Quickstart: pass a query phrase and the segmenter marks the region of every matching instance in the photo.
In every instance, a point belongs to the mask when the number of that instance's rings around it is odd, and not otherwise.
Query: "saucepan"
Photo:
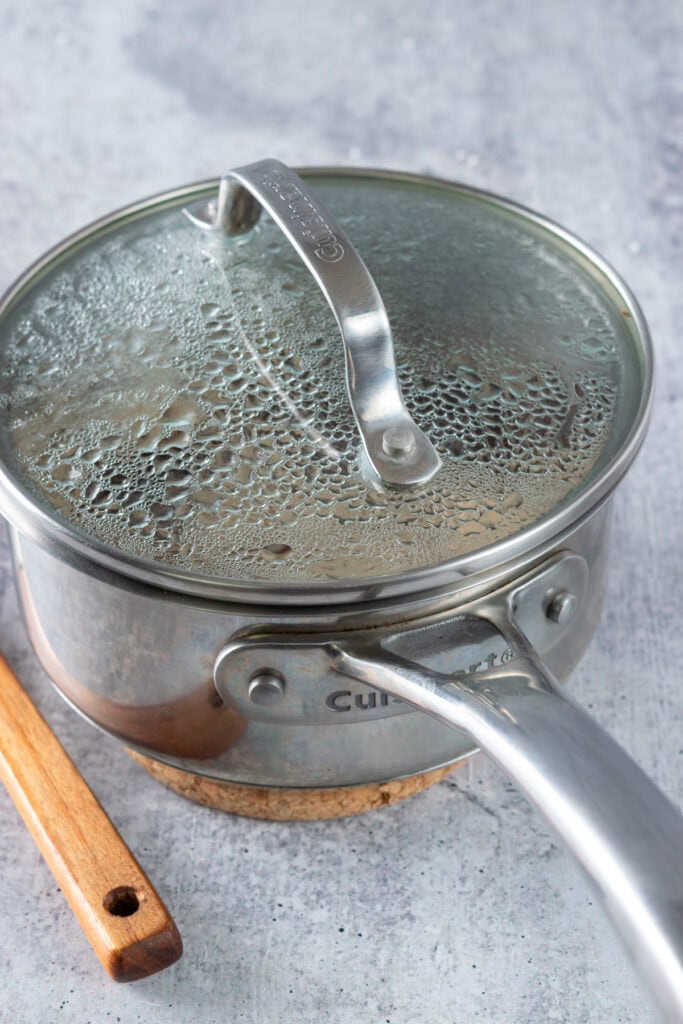
[[[24,616],[37,654],[62,694],[89,719],[157,763],[212,780],[305,793],[416,777],[485,750],[542,812],[580,862],[670,1021],[683,1020],[683,819],[649,779],[561,687],[589,642],[603,599],[612,493],[634,459],[645,434],[652,393],[652,355],[645,321],[630,291],[606,262],[564,229],[506,200],[461,185],[391,172],[324,169],[295,172],[268,160],[133,205],[70,238],[23,275],[0,307],[2,397],[0,501],[10,532]]]

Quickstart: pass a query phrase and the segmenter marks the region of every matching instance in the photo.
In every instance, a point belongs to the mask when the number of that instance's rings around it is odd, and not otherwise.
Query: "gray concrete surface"
[[[605,617],[571,687],[680,806],[683,788],[681,465],[681,242],[683,222],[683,6],[658,0],[551,2],[352,2],[140,2],[4,1],[0,6],[0,284],[6,285],[32,258],[86,221],[148,193],[266,155],[301,164],[368,164],[431,172],[510,195],[566,224],[604,253],[632,284],[651,323],[659,362],[659,387],[652,429],[640,459],[618,496],[611,577]],[[100,737],[54,695],[28,646],[18,613],[7,560],[3,557],[0,638],[8,657],[168,901],[185,939],[186,955],[177,966],[147,981],[119,988],[102,974],[8,798],[0,792],[0,1018],[1,1022],[161,1024],[248,1022],[439,1024],[547,1024],[551,1022],[649,1024],[658,1018],[582,880],[527,804],[488,762],[480,758],[423,796],[366,817],[337,823],[277,825],[234,819],[193,806],[150,781],[113,740]]]

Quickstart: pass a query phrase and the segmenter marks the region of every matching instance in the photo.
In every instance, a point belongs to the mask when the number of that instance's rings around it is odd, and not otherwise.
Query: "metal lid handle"
[[[214,219],[188,214],[193,222],[204,229],[240,235],[255,224],[263,207],[290,241],[317,282],[334,313],[341,332],[346,360],[347,388],[352,409],[369,462],[384,483],[405,486],[423,484],[435,474],[442,463],[434,447],[413,420],[405,406],[397,375],[391,328],[381,296],[365,264],[335,219],[297,174],[279,161],[269,159],[229,171],[222,179]]]

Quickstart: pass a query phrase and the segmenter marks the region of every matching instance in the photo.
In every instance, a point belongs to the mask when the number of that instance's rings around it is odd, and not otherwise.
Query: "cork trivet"
[[[294,821],[327,819],[356,815],[395,803],[418,793],[443,779],[464,761],[458,762],[414,776],[382,783],[334,788],[298,788],[261,787],[230,783],[207,778],[162,763],[129,749],[130,756],[147,770],[152,777],[183,796],[202,804],[241,816],[279,821]]]

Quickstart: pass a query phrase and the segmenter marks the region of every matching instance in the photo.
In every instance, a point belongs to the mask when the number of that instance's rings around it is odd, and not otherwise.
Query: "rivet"
[[[578,599],[576,595],[568,591],[560,591],[551,599],[546,612],[548,618],[552,621],[558,624],[566,624],[573,618],[578,604]]]
[[[382,439],[382,446],[384,453],[393,458],[399,459],[404,457],[411,453],[416,447],[416,441],[413,432],[409,427],[403,426],[394,426],[386,429],[383,434]]]
[[[248,690],[249,699],[254,703],[261,706],[274,706],[281,703],[285,694],[285,680],[278,674],[271,670],[267,669],[258,671],[251,679]]]

